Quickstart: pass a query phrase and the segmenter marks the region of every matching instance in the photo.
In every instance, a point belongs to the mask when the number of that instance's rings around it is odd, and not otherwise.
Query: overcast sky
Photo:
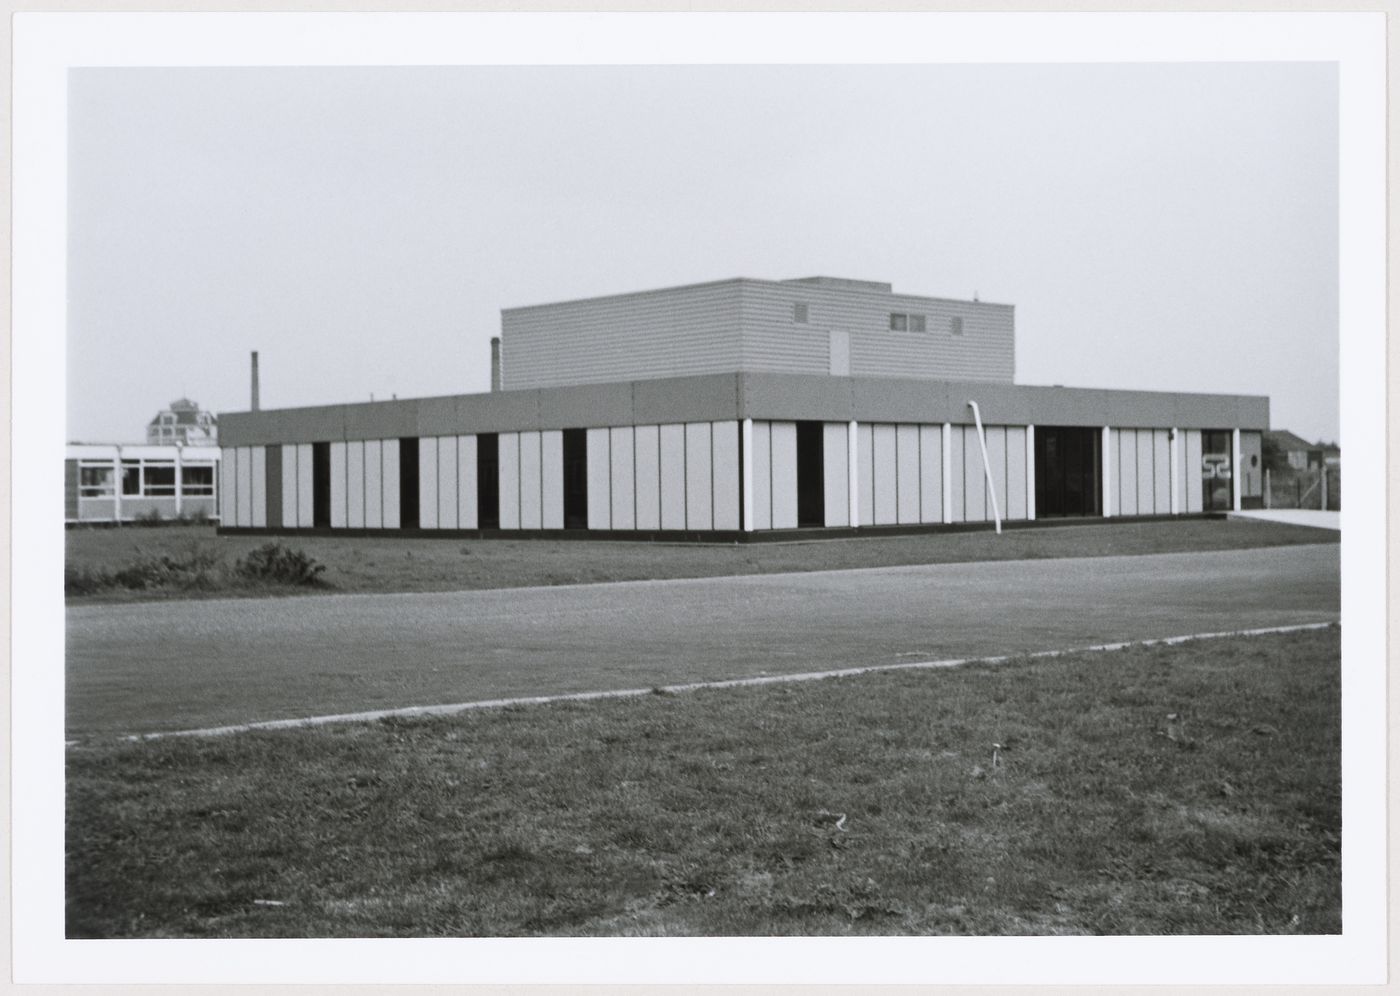
[[[1213,65],[242,69],[80,69],[70,75],[70,236],[67,437],[89,441],[141,440],[151,415],[182,394],[215,411],[248,408],[248,351],[260,350],[264,408],[487,390],[489,345],[504,307],[740,276],[775,279],[821,274],[891,282],[897,291],[1013,303],[1018,383],[1269,394],[1273,424],[1311,438],[1338,436],[1337,74],[1330,63]]]

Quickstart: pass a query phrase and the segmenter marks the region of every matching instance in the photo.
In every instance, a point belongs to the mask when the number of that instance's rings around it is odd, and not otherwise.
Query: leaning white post
[[[847,437],[848,451],[847,455],[848,475],[848,503],[849,525],[854,528],[859,526],[859,477],[857,435],[857,424],[856,420],[850,420],[847,427]]]
[[[989,459],[985,442],[985,437],[978,404],[974,401],[969,401],[968,405],[972,408],[983,460],[988,492],[993,508],[996,533],[1001,534],[1001,519],[996,494],[996,485],[991,472]]]
[[[1112,516],[1111,496],[1112,466],[1111,448],[1112,440],[1111,427],[1105,426],[1102,431],[1102,512],[1104,519]]]
[[[1240,481],[1242,476],[1240,464],[1241,460],[1240,430],[1236,427],[1232,432],[1232,466],[1231,470],[1232,488],[1232,506],[1234,511],[1240,511],[1242,490]]]
[[[1036,517],[1036,492],[1035,483],[1036,479],[1035,448],[1035,425],[1026,426],[1026,505],[1028,521],[1034,521]]]
[[[753,491],[753,424],[751,418],[744,418],[741,424],[741,445],[743,456],[741,469],[742,483],[741,494],[743,531],[753,531],[754,496]]]

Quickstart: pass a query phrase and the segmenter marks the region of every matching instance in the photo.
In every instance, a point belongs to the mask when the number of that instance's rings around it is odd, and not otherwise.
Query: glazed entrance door
[[[1043,518],[1062,516],[1097,516],[1101,514],[1101,430],[1081,427],[1037,426],[1035,432],[1035,473],[1036,517]]]
[[[1227,430],[1202,430],[1202,507],[1205,512],[1233,510],[1233,478],[1232,433]]]

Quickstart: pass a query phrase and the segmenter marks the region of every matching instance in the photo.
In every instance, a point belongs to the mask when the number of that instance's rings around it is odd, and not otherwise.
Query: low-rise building
[[[65,455],[65,522],[70,523],[115,523],[154,519],[205,518],[217,521],[221,451],[216,446],[169,446],[69,443]]]
[[[1219,512],[1262,504],[1261,432],[1269,427],[1267,397],[1029,386],[1014,384],[1014,312],[1010,305],[896,294],[888,284],[807,277],[796,281],[735,280],[502,311],[498,391],[484,394],[222,414],[224,528],[239,530],[390,530],[440,534],[589,532],[628,536],[699,535],[733,537],[803,527],[832,529],[931,528],[1058,517],[1159,516]]]

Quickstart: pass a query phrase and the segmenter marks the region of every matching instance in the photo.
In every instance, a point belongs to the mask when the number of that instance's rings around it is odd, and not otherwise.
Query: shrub
[[[200,507],[191,512],[182,512],[179,518],[181,524],[200,526],[208,525],[212,521],[206,509]]]
[[[113,586],[112,578],[108,573],[99,569],[91,569],[76,567],[70,564],[65,566],[65,595],[85,595],[105,590]]]
[[[293,585],[318,586],[325,583],[321,575],[326,567],[299,550],[289,548],[279,543],[268,543],[250,552],[236,562],[235,571],[238,576],[247,580],[262,582]]]
[[[226,580],[227,571],[218,552],[205,544],[191,542],[175,554],[140,559],[113,570],[83,568],[70,565],[65,565],[65,593],[69,595],[91,594],[113,588],[133,590],[168,589],[188,590],[217,588]]]

